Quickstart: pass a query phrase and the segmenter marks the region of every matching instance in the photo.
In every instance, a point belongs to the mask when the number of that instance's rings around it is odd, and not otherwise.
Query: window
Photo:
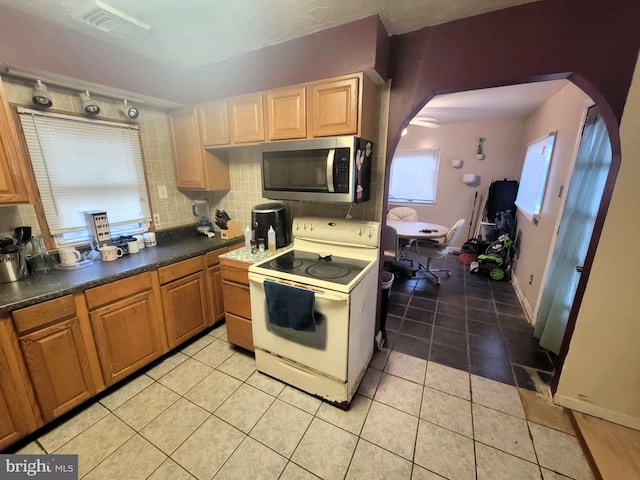
[[[144,172],[141,148],[137,126],[113,122],[101,121],[18,108],[48,226],[58,245],[87,242],[89,236],[83,212],[93,210],[106,210],[113,235],[124,233],[140,233],[143,229],[143,223],[150,221],[151,216]]]
[[[548,135],[528,144],[526,153],[517,196],[515,203],[522,213],[533,222],[537,224],[542,205],[556,136],[557,132],[553,132]]]
[[[401,150],[396,152],[392,160],[391,167],[389,193],[389,200],[395,202],[410,202],[435,204],[440,153],[439,149],[421,149],[417,150]]]

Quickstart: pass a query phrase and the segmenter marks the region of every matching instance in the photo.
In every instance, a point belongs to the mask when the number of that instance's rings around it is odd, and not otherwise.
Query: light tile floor
[[[227,343],[225,325],[212,330],[61,421],[37,433],[12,451],[16,453],[78,453],[80,477],[87,479],[254,479],[396,479],[431,480],[440,478],[477,480],[522,479],[593,479],[579,444],[562,414],[532,392],[432,362],[385,349],[375,355],[349,411],[343,411],[256,371],[254,356]]]

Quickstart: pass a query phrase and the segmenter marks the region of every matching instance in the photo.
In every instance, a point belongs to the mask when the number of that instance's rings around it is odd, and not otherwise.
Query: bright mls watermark
[[[41,479],[54,480],[78,480],[78,455],[0,455],[0,479],[5,480]]]

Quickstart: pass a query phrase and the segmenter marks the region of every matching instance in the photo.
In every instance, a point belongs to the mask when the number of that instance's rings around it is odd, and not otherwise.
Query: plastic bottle
[[[268,233],[267,240],[268,247],[268,251],[271,253],[275,253],[276,249],[276,235],[272,225],[271,225],[267,233]]]
[[[246,251],[250,253],[251,253],[251,249],[252,231],[249,227],[248,224],[244,232],[245,246]]]

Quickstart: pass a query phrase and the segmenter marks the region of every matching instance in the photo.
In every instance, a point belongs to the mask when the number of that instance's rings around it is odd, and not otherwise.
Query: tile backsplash
[[[167,112],[147,105],[135,105],[140,108],[139,126],[152,211],[161,218],[155,228],[160,230],[180,226],[194,224],[196,220],[192,213],[191,205],[194,199],[208,199],[214,219],[216,208],[224,210],[244,228],[250,221],[252,208],[257,204],[274,201],[262,198],[260,162],[258,146],[229,148],[230,191],[213,192],[179,191],[176,184]],[[389,94],[389,84],[378,88],[379,126],[376,138],[371,139],[375,145],[371,184],[372,194],[369,202],[353,206],[350,213],[354,218],[372,220],[381,219]],[[33,205],[0,206],[0,232],[13,232],[15,226],[27,224],[36,227],[37,222]],[[344,217],[349,209],[349,205],[282,201],[291,216],[308,215]],[[47,85],[52,96],[54,110],[82,113],[82,105],[77,91]],[[10,103],[31,107],[31,96],[33,82],[3,77],[4,86]],[[117,120],[124,120],[119,111],[122,101],[92,94],[92,98],[97,100],[102,109],[101,117]],[[158,186],[166,186],[167,199],[159,199]]]

